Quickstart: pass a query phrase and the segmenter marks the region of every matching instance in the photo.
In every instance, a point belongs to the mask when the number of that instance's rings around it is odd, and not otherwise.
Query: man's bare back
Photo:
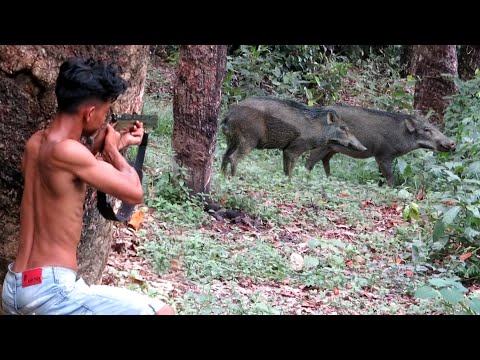
[[[54,266],[61,266],[77,270],[76,251],[80,239],[83,216],[83,205],[85,198],[86,184],[67,170],[58,167],[53,159],[53,149],[60,153],[64,145],[64,141],[55,141],[48,131],[41,130],[34,134],[27,143],[22,165],[22,171],[25,179],[21,210],[21,217],[20,246],[14,269],[19,272],[29,269],[47,265]],[[84,146],[79,142],[77,146]]]

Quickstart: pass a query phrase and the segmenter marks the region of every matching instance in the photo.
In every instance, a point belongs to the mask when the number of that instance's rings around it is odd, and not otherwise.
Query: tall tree
[[[413,59],[413,52],[414,46],[412,45],[402,45],[401,49],[400,58],[400,62],[402,70],[401,73],[402,76],[405,77],[411,74],[415,73],[415,71]]]
[[[427,114],[431,109],[435,112],[429,120],[441,128],[444,128],[443,115],[445,110],[448,105],[448,101],[444,97],[455,93],[455,85],[452,80],[443,76],[443,74],[457,75],[457,54],[455,45],[415,45],[413,50],[415,75],[418,79],[415,86],[414,104],[414,108],[420,110],[423,114]]]
[[[217,140],[218,116],[221,100],[221,92],[226,66],[227,45],[185,45],[180,47],[180,57],[173,98],[174,126],[172,140],[172,146],[175,153],[175,160],[178,165],[187,169],[186,184],[193,194],[208,193],[210,189],[214,152]]]
[[[90,56],[107,61],[114,61],[122,67],[124,76],[130,84],[129,90],[114,104],[114,111],[123,112],[141,112],[143,100],[142,98],[148,62],[148,46],[93,46],[89,45],[75,46],[67,45],[29,46],[3,45],[0,49],[0,224],[2,231],[0,238],[0,287],[3,282],[6,266],[15,256],[19,231],[19,209],[23,187],[23,180],[20,169],[21,159],[26,141],[36,131],[46,127],[56,111],[55,84],[59,66],[66,59],[73,56]],[[81,240],[78,251],[79,271],[88,283],[93,283],[100,280],[109,254],[112,235],[112,223],[103,219],[96,209],[96,192],[89,188],[86,197],[84,223]]]
[[[458,53],[458,69],[459,77],[464,81],[472,79],[475,75],[475,71],[480,68],[480,45],[462,45]]]

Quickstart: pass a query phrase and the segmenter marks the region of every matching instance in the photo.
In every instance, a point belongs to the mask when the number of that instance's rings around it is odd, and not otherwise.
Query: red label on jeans
[[[40,284],[42,281],[42,268],[37,268],[35,269],[29,270],[22,272],[22,287],[25,287],[33,285]]]

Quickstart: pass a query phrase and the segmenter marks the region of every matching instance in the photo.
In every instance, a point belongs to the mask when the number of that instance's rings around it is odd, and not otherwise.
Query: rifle
[[[157,115],[146,115],[130,114],[126,113],[121,115],[112,114],[111,118],[110,123],[118,131],[126,127],[133,125],[134,121],[139,121],[143,122],[145,130],[151,130],[157,127],[158,119]]]
[[[143,122],[145,131],[134,162],[128,161],[130,165],[134,167],[141,181],[143,180],[143,171],[142,171],[146,148],[148,141],[148,130],[154,129],[157,125],[158,121],[158,117],[155,115],[144,115],[123,113],[119,115],[113,114],[111,118],[110,123],[117,131],[130,126],[137,120]],[[123,201],[117,212],[113,211],[113,206],[108,202],[105,193],[97,191],[97,208],[104,218],[115,221],[125,221],[129,220],[133,212],[135,205],[128,204]]]

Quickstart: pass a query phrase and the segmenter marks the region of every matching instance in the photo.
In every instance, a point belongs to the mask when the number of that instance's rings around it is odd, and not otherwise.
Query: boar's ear
[[[409,118],[405,119],[405,123],[408,131],[412,133],[415,131],[415,120],[411,117],[407,117]]]
[[[334,124],[336,122],[337,118],[337,114],[334,112],[329,111],[327,114],[327,124],[330,125]]]

